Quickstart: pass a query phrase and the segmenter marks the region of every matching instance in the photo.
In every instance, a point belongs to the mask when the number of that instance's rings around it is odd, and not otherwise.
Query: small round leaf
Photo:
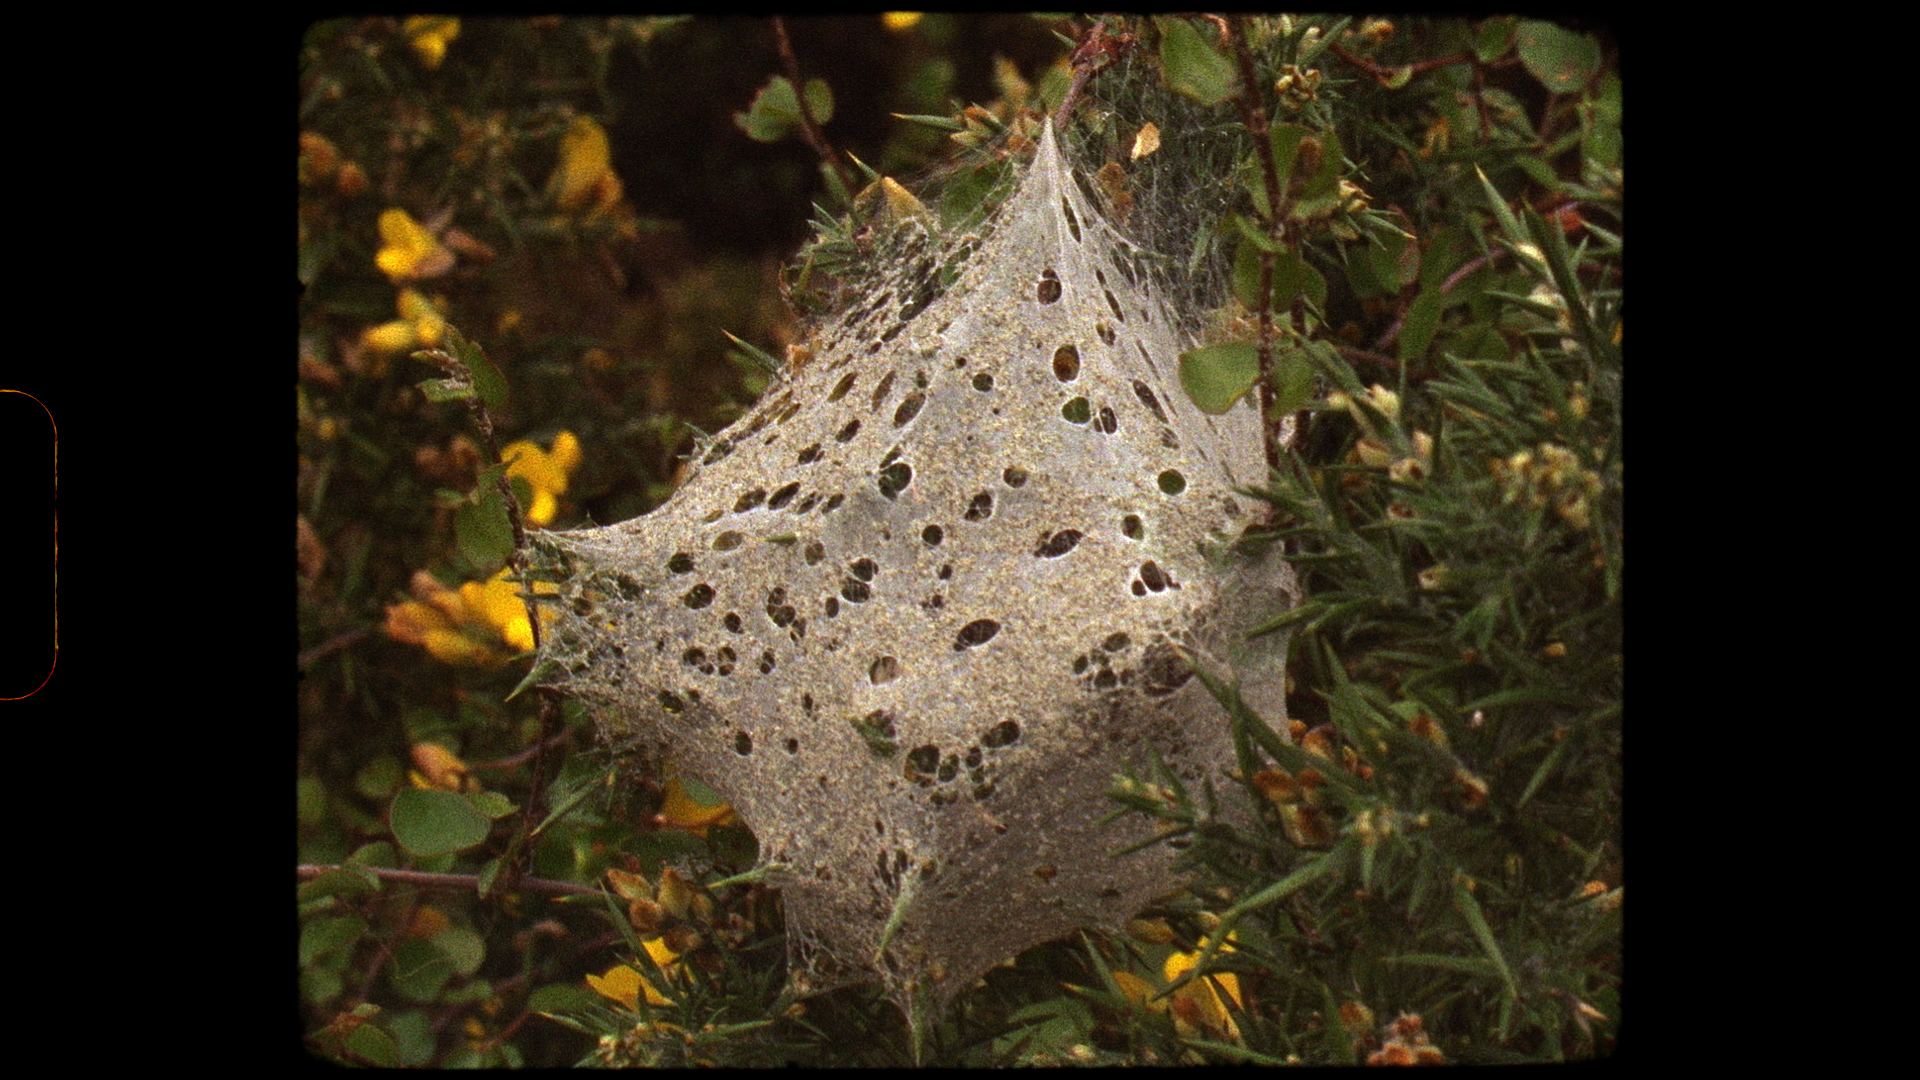
[[[1180,355],[1180,375],[1183,388],[1198,407],[1210,414],[1224,414],[1253,385],[1259,373],[1257,347],[1248,340],[1215,345],[1189,351]]]
[[[398,792],[392,805],[391,818],[395,839],[414,856],[427,857],[449,853],[478,845],[486,839],[492,823],[463,796],[452,792],[410,789]]]

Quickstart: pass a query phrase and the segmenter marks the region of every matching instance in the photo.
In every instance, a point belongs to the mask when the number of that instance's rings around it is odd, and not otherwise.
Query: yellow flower
[[[550,189],[561,210],[591,218],[610,212],[619,204],[623,194],[621,182],[612,169],[609,141],[605,132],[592,117],[581,116],[574,119],[560,143],[560,161],[550,182]]]
[[[525,479],[533,492],[533,505],[525,510],[527,519],[532,525],[544,527],[552,521],[558,509],[558,496],[566,491],[569,473],[580,465],[582,455],[578,439],[571,432],[563,431],[555,438],[551,451],[543,450],[533,442],[522,440],[511,443],[503,451],[503,458],[509,462],[508,475]]]
[[[444,58],[449,44],[460,34],[460,23],[457,18],[445,16],[411,16],[403,21],[402,30],[424,66],[431,70],[437,69]]]
[[[645,982],[637,970],[627,965],[617,965],[602,975],[587,974],[586,980],[590,988],[603,996],[621,1004],[630,1009],[637,1009],[638,995]]]
[[[378,219],[378,230],[383,244],[376,254],[376,264],[396,285],[409,280],[435,277],[445,273],[452,268],[455,256],[440,244],[439,240],[404,210],[389,207]]]
[[[449,589],[425,571],[416,574],[411,587],[416,599],[388,607],[385,628],[390,637],[406,643],[420,645],[441,662],[489,667],[500,665],[533,647],[532,631],[515,583],[506,579],[509,571],[503,568],[489,583],[467,582],[458,590]],[[550,583],[536,583],[536,591],[551,592],[558,588]]]
[[[462,631],[446,613],[432,602],[409,601],[387,607],[385,630],[395,640],[424,647],[437,659],[445,663],[488,666],[498,663],[500,659],[485,643],[475,640]]]
[[[434,743],[418,743],[413,746],[410,757],[417,769],[409,771],[409,780],[416,788],[453,791],[477,790],[467,766],[458,756],[446,748]]]
[[[1137,1005],[1159,1011],[1171,1011],[1178,1031],[1187,1038],[1209,1033],[1238,1041],[1241,1034],[1219,991],[1224,992],[1238,1006],[1244,1009],[1245,1003],[1237,976],[1229,972],[1197,978],[1169,994],[1164,994],[1164,987],[1171,985],[1196,966],[1206,945],[1204,939],[1198,952],[1176,952],[1168,956],[1163,967],[1161,988],[1157,989],[1146,980],[1129,972],[1117,971],[1112,974],[1123,993]],[[1230,940],[1222,946],[1222,952],[1232,951]]]
[[[882,16],[883,23],[889,30],[898,32],[910,29],[918,23],[925,14],[921,12],[884,12]]]
[[[711,800],[696,797],[679,777],[669,777],[664,786],[665,797],[658,816],[663,824],[705,837],[710,827],[737,824],[738,818],[732,807],[703,787],[698,790],[701,796],[712,796]]]
[[[1203,1031],[1236,1040],[1240,1037],[1239,1029],[1218,991],[1224,991],[1237,1006],[1244,1008],[1244,1002],[1236,975],[1228,972],[1196,979],[1172,993],[1170,1002],[1177,1030],[1190,1037]],[[1164,978],[1169,985],[1198,964],[1200,953],[1176,953],[1168,957],[1164,967]],[[1231,945],[1224,945],[1222,951],[1231,951]]]
[[[364,347],[371,351],[384,354],[392,354],[410,350],[417,347],[417,338],[413,325],[403,320],[395,320],[372,327],[363,332],[361,340]]]
[[[362,343],[365,348],[378,353],[393,354],[420,348],[437,347],[445,337],[446,321],[436,306],[417,290],[405,289],[400,293],[397,306],[402,319],[381,324],[362,333]]]
[[[654,988],[638,970],[629,965],[622,964],[609,969],[603,976],[587,975],[585,980],[594,991],[631,1009],[637,1010],[640,993],[644,991],[648,1005],[669,1006],[673,1004],[672,1000]],[[665,944],[663,939],[657,938],[644,944],[649,955],[663,971],[670,970],[680,957]]]
[[[526,617],[524,604],[518,596],[516,584],[506,578],[508,572],[504,569],[489,582],[467,582],[460,587],[459,594],[466,611],[497,634],[499,638],[521,651],[533,648],[531,629]]]

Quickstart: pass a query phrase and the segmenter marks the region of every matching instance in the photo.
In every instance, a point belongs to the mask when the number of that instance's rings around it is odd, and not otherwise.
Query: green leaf
[[[861,176],[862,185],[876,182],[882,178],[882,174],[868,165],[856,155],[848,152],[846,156],[859,172]]]
[[[702,806],[713,807],[725,805],[727,800],[707,784],[691,776],[683,775],[679,777],[682,789],[689,799]]]
[[[477,792],[466,796],[477,811],[492,819],[502,818],[514,812],[518,807],[504,795],[497,792]]]
[[[454,925],[434,936],[430,942],[445,956],[455,972],[463,976],[471,976],[480,966],[486,955],[485,943],[478,933],[469,927]]]
[[[1527,70],[1552,93],[1574,93],[1586,85],[1598,71],[1603,59],[1598,42],[1590,36],[1573,32],[1548,22],[1528,21],[1520,25],[1515,38],[1520,58]]]
[[[1512,163],[1537,184],[1551,191],[1558,191],[1564,183],[1550,165],[1536,156],[1523,154],[1516,156]]]
[[[813,121],[816,125],[823,126],[831,121],[834,111],[834,99],[830,86],[822,79],[809,79],[804,86],[805,99]]]
[[[454,521],[456,537],[461,553],[472,566],[483,571],[490,571],[504,564],[513,551],[512,529],[507,517],[504,499],[495,485],[485,483],[471,502],[464,503],[455,510]]]
[[[299,963],[303,968],[326,953],[351,945],[367,932],[369,925],[359,914],[349,913],[337,916],[321,916],[307,920],[302,926],[298,941]]]
[[[394,990],[407,999],[417,1002],[431,1002],[437,1000],[455,973],[453,962],[430,941],[413,938],[401,940],[394,948],[390,980]]]
[[[1252,387],[1259,374],[1257,346],[1251,341],[1237,341],[1196,349],[1180,354],[1180,376],[1183,389],[1202,411],[1216,415],[1225,413]]]
[[[1276,902],[1324,876],[1343,869],[1350,862],[1359,842],[1351,836],[1341,839],[1338,845],[1294,870],[1285,877],[1238,902],[1222,917],[1223,921],[1236,920],[1242,914]]]
[[[1301,261],[1302,276],[1299,286],[1299,295],[1303,297],[1313,311],[1324,311],[1327,298],[1327,286],[1324,276],[1314,267]]]
[[[756,367],[769,374],[777,374],[782,366],[780,361],[769,353],[723,329],[721,333],[739,349],[746,360]]]
[[[1510,239],[1517,241],[1523,239],[1526,235],[1517,218],[1500,193],[1477,164],[1475,171],[1488,197],[1489,207],[1492,211],[1503,235]]]
[[[491,898],[504,865],[503,861],[499,859],[492,859],[484,863],[478,875],[477,889],[481,898],[486,899]]]
[[[1252,219],[1242,214],[1235,213],[1228,215],[1227,223],[1241,234],[1245,241],[1260,252],[1280,253],[1286,250],[1286,244],[1280,239],[1270,236]]]
[[[1453,898],[1455,906],[1467,923],[1471,931],[1504,982],[1510,997],[1518,997],[1519,991],[1513,975],[1478,902],[1465,876],[1456,876],[1453,885]]]
[[[771,77],[755,96],[747,111],[734,114],[735,123],[754,140],[769,143],[779,141],[792,131],[799,121],[798,97],[792,82],[783,76]]]
[[[1490,961],[1437,954],[1410,954],[1381,958],[1381,964],[1401,964],[1419,967],[1424,967],[1489,978],[1497,977],[1499,971]]]
[[[1368,260],[1386,295],[1394,295],[1418,277],[1421,253],[1413,237],[1390,234],[1376,237],[1377,245],[1369,250]]]
[[[1309,271],[1298,248],[1275,257],[1272,279],[1272,311],[1288,311],[1307,283]]]
[[[1291,177],[1296,162],[1301,141],[1309,133],[1306,128],[1296,124],[1280,123],[1272,126],[1269,137],[1269,148],[1275,168],[1276,181],[1284,192]]]
[[[965,130],[965,124],[946,116],[891,113],[894,118],[945,132],[956,132]]]
[[[1335,131],[1325,130],[1314,134],[1320,148],[1318,158],[1306,163],[1314,166],[1311,174],[1300,177],[1301,185],[1296,202],[1288,215],[1297,219],[1307,219],[1332,213],[1343,199],[1340,188],[1345,162],[1343,147]]]
[[[371,1023],[363,1023],[349,1033],[343,1043],[344,1052],[375,1067],[395,1067],[399,1065],[394,1039],[387,1031]]]
[[[1269,295],[1263,300],[1269,311],[1288,311],[1303,294],[1316,308],[1324,305],[1326,290],[1324,278],[1312,267],[1306,264],[1300,250],[1281,250],[1274,255]],[[1260,292],[1261,254],[1259,245],[1245,240],[1236,251],[1232,279],[1234,296],[1250,309],[1258,310],[1263,302]]]
[[[478,344],[467,340],[450,324],[447,328],[447,343],[452,354],[464,364],[471,375],[473,388],[489,408],[497,411],[503,409],[507,403],[509,394],[507,381]]]
[[[530,669],[526,675],[502,701],[511,701],[530,688],[538,685],[555,675],[559,668],[558,662],[550,657],[542,656]]]
[[[1277,353],[1275,365],[1273,411],[1276,416],[1304,409],[1315,394],[1315,368],[1310,358],[1299,349],[1286,349]]]
[[[529,836],[538,837],[550,826],[561,820],[589,796],[598,791],[598,786],[590,783],[582,784],[550,810],[546,818],[530,832]]]
[[[746,112],[734,114],[735,124],[757,141],[772,143],[786,137],[802,122],[799,97],[792,82],[783,76],[775,75],[762,87]],[[824,125],[832,118],[834,106],[832,90],[823,79],[810,79],[805,85],[807,105],[815,124]]]
[[[1239,88],[1232,61],[1220,52],[1192,22],[1178,17],[1160,17],[1155,20],[1161,32],[1161,59],[1168,86],[1206,106],[1217,105],[1235,94]]]
[[[485,841],[493,823],[463,796],[453,792],[409,788],[397,793],[389,813],[395,839],[414,856],[423,857],[446,854],[475,846]]]
[[[379,880],[375,875],[359,868],[341,867],[326,870],[312,880],[302,884],[297,891],[297,899],[300,903],[305,904],[333,896],[340,896],[350,900],[357,900],[381,891]]]
[[[1483,64],[1490,64],[1504,56],[1513,43],[1515,31],[1515,22],[1511,16],[1503,16],[1488,19],[1479,26],[1474,36],[1473,46],[1477,59]]]
[[[1410,306],[1403,322],[1398,340],[1398,359],[1404,363],[1416,360],[1424,355],[1438,329],[1447,299],[1438,286],[1430,286],[1422,290]]]

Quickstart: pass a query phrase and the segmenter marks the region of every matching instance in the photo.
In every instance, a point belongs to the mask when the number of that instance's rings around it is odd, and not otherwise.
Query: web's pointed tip
[[[1043,127],[1038,142],[1039,152],[1044,153],[1051,148],[1057,148],[1052,116],[1043,118]]]

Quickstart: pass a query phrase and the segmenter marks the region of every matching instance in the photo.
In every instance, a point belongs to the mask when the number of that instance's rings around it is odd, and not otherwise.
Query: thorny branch
[[[790,41],[784,18],[775,15],[771,20],[777,37],[778,47],[787,77],[794,88],[801,120],[802,137],[838,178],[849,195],[855,190],[855,178],[825,137],[810,108],[797,58]]]
[[[1221,28],[1222,38],[1231,37],[1242,85],[1238,99],[1248,131],[1253,138],[1267,193],[1268,217],[1264,224],[1270,238],[1279,239],[1285,228],[1281,188],[1270,148],[1270,125],[1264,104],[1255,89],[1259,82],[1248,38],[1245,16],[1235,16],[1238,32],[1230,34],[1227,26]],[[1261,250],[1260,263],[1257,346],[1258,374],[1256,383],[1268,470],[1280,470],[1279,418],[1274,416],[1272,290],[1275,261],[1274,252]]]
[[[510,843],[494,887],[511,891],[519,886],[530,862],[532,828],[545,812],[547,787],[560,766],[560,755],[555,752],[566,731],[559,693],[543,686],[537,692],[540,698],[541,732],[532,750],[534,760],[527,797],[521,809],[519,827]],[[512,567],[523,583],[528,580],[530,565],[524,513],[505,471],[496,478],[513,536]],[[497,462],[503,457],[486,403],[477,393],[466,399],[473,419],[482,436],[490,459]],[[426,350],[426,355],[442,365],[454,377],[471,385],[473,377],[465,362],[441,349]],[[536,652],[542,645],[542,621],[529,585],[522,597]]]
[[[478,891],[480,876],[473,874],[432,873],[427,872],[356,866],[352,870],[370,872],[382,881],[421,888],[463,891]],[[549,896],[598,895],[603,891],[596,887],[549,879],[523,877],[514,885],[515,891]],[[314,880],[327,871],[344,869],[340,866],[305,864],[297,866],[297,881],[304,882]]]
[[[1125,54],[1136,43],[1131,33],[1111,34],[1106,31],[1106,17],[1103,16],[1091,26],[1069,57],[1069,68],[1073,72],[1072,81],[1053,118],[1055,130],[1064,132],[1071,112],[1091,79]]]

